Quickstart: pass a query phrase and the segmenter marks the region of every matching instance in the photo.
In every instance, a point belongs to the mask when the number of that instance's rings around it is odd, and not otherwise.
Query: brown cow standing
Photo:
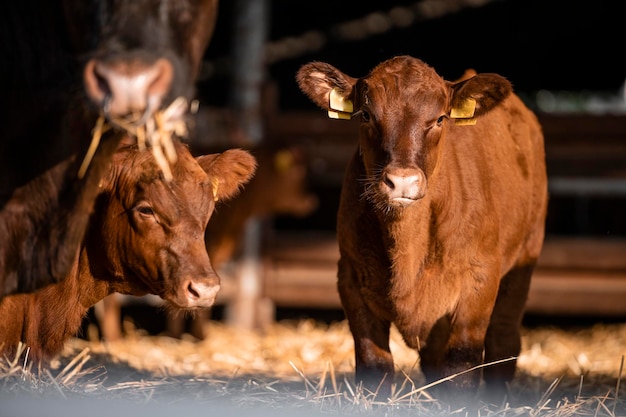
[[[253,174],[256,167],[255,158],[246,151],[235,149],[194,159],[185,145],[176,142],[178,160],[172,167],[173,180],[165,181],[162,173],[156,165],[152,154],[138,151],[136,146],[124,146],[114,155],[111,167],[101,182],[100,191],[84,242],[68,276],[58,283],[47,286],[33,293],[9,295],[0,300],[0,317],[7,318],[0,321],[0,352],[12,357],[20,340],[30,347],[29,359],[37,361],[47,359],[60,352],[65,341],[79,330],[83,318],[91,306],[109,294],[116,292],[135,295],[156,294],[166,301],[172,309],[194,310],[211,307],[220,288],[220,281],[212,266],[205,248],[204,237],[205,229],[217,201],[233,197]]]
[[[213,32],[217,10],[217,0],[121,0],[113,2],[104,0],[38,0],[7,2],[0,16],[0,73],[2,120],[0,124],[0,235],[0,299],[6,294],[29,292],[67,276],[84,235],[98,190],[98,184],[127,127],[116,125],[102,136],[99,147],[83,175],[78,174],[92,137],[92,130],[100,113],[110,122],[130,115],[141,114],[133,125],[140,126],[178,98],[190,101],[195,91],[194,84],[204,51]],[[181,107],[169,114],[169,121],[184,121],[186,108]]]
[[[429,382],[469,369],[484,362],[516,357],[520,352],[520,327],[532,272],[542,246],[547,205],[547,184],[542,130],[536,118],[513,92],[509,82],[497,74],[480,74],[456,83],[446,81],[424,62],[408,56],[398,56],[380,64],[363,78],[352,78],[327,63],[314,62],[304,65],[297,74],[298,85],[311,100],[337,118],[360,114],[359,144],[346,170],[337,221],[337,234],[340,251],[338,266],[338,289],[355,343],[356,377],[369,389],[387,397],[391,391],[394,367],[389,345],[390,324],[396,325],[407,345],[419,351],[422,370]],[[445,394],[453,393],[452,399],[465,399],[475,394],[480,380],[480,370],[466,373],[437,386]],[[489,394],[500,395],[514,376],[517,361],[511,360],[483,370]]]

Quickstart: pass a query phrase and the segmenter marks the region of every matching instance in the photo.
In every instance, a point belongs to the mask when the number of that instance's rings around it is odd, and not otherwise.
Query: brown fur
[[[121,0],[115,2],[99,0],[37,0],[29,2],[8,2],[0,15],[1,95],[0,100],[3,116],[0,128],[0,300],[4,295],[32,291],[63,279],[68,273],[85,233],[98,191],[98,185],[123,135],[117,129],[104,135],[84,177],[78,178],[77,173],[92,138],[92,130],[100,113],[107,113],[117,100],[104,81],[103,73],[83,70],[94,63],[117,67],[151,67],[157,62],[168,63],[166,74],[158,79],[158,92],[153,84],[144,92],[126,90],[122,101],[142,102],[150,92],[152,112],[165,108],[177,97],[193,98],[195,81],[204,51],[212,35],[217,12],[218,0],[185,1]],[[102,90],[103,96],[96,98],[93,90]],[[133,110],[145,111],[137,105]]]
[[[532,272],[542,246],[547,205],[547,184],[542,130],[536,118],[514,94],[509,81],[495,74],[478,74],[455,83],[444,81],[432,68],[416,58],[400,55],[381,64],[360,80],[348,76],[326,63],[306,63],[296,75],[300,88],[318,105],[327,110],[330,90],[335,86],[355,104],[355,112],[361,112],[359,145],[346,170],[337,222],[340,257],[338,265],[338,291],[354,337],[357,379],[373,391],[381,384],[379,394],[389,395],[395,371],[389,345],[389,327],[395,323],[407,344],[419,351],[422,370],[429,382],[460,372],[482,363],[500,359],[515,357],[520,353],[520,326]],[[459,399],[475,394],[480,381],[480,370],[457,377],[437,387]],[[483,370],[490,393],[501,394],[514,375],[516,364],[515,360]],[[469,97],[476,99],[476,126],[457,126],[450,117],[451,107]]]
[[[263,218],[270,215],[283,214],[301,217],[310,214],[317,206],[317,197],[306,190],[307,184],[306,164],[300,148],[292,147],[263,145],[251,150],[258,162],[258,168],[254,176],[238,196],[223,203],[218,203],[206,230],[205,241],[208,254],[214,267],[218,268],[237,256],[242,244],[246,223],[253,217]],[[113,295],[104,299],[97,315],[103,338],[108,341],[117,340],[122,337],[121,320],[121,298]],[[168,314],[167,331],[169,336],[181,337],[184,330],[185,318],[181,314]],[[201,340],[205,338],[203,323],[207,320],[202,311],[197,313],[192,319],[190,334]]]
[[[0,338],[1,352],[9,356],[15,353],[18,342],[23,341],[30,349],[30,358],[36,361],[48,359],[60,351],[64,342],[78,331],[83,317],[91,306],[109,294],[116,292],[134,295],[157,294],[176,309],[198,309],[212,306],[219,288],[219,278],[214,271],[205,249],[204,232],[215,205],[215,199],[228,199],[237,194],[241,186],[251,178],[256,167],[255,158],[246,151],[234,149],[218,154],[200,156],[194,159],[185,145],[177,143],[178,160],[172,168],[174,178],[170,182],[164,181],[151,153],[138,151],[135,146],[124,146],[114,155],[112,165],[103,179],[95,210],[90,220],[89,229],[69,275],[58,283],[49,285],[33,293],[5,296],[0,303]]]

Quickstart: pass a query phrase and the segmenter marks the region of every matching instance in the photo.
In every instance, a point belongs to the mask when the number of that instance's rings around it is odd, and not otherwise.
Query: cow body
[[[31,349],[29,357],[33,360],[47,359],[59,352],[65,341],[79,330],[83,318],[91,306],[112,292],[136,295],[155,294],[165,300],[171,308],[179,310],[193,310],[211,307],[220,288],[220,281],[212,266],[204,245],[204,232],[217,200],[231,198],[253,174],[256,166],[255,159],[248,152],[236,149],[193,158],[185,145],[176,142],[178,161],[172,166],[173,179],[166,181],[149,153],[138,151],[135,146],[123,146],[113,157],[112,165],[103,178],[87,233],[67,278],[32,293],[7,295],[0,302],[0,317],[12,319],[0,321],[0,346],[4,354],[15,354],[18,342],[22,341]]]
[[[66,277],[82,241],[98,190],[98,184],[127,129],[113,121],[133,115],[133,127],[140,126],[159,112],[169,107],[176,97],[191,101],[202,55],[212,34],[217,10],[217,0],[186,0],[178,2],[138,0],[109,1],[41,0],[34,2],[11,2],[3,11],[0,24],[2,37],[2,114],[0,151],[0,298],[7,294],[32,291]],[[89,165],[84,163],[98,116],[104,116],[112,128],[103,134]],[[183,121],[186,109],[181,106],[169,119]]]
[[[510,83],[496,74],[480,74],[455,82],[444,81],[433,69],[418,59],[401,55],[381,64],[360,80],[346,75],[328,64],[313,62],[302,67],[296,76],[301,89],[319,106],[328,110],[331,90],[348,104],[333,105],[339,112],[361,114],[359,145],[346,169],[337,221],[337,235],[340,251],[338,266],[338,290],[355,342],[356,378],[372,390],[389,396],[395,370],[389,346],[390,324],[395,324],[407,344],[419,352],[422,370],[429,383],[483,363],[517,357],[521,349],[520,328],[532,272],[542,246],[547,205],[547,184],[542,130],[535,117],[512,92]],[[444,393],[454,393],[452,399],[467,399],[477,391],[481,370],[465,373],[437,386]],[[515,373],[515,359],[483,369],[489,393],[500,396]]]

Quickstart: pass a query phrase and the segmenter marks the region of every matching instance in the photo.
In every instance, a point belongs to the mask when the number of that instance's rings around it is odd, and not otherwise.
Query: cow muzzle
[[[185,309],[204,308],[211,307],[215,302],[217,295],[221,288],[219,284],[214,284],[197,281],[191,279],[183,281],[178,290],[174,296],[167,300],[176,306],[176,307]]]
[[[161,106],[164,98],[171,88],[174,72],[173,66],[168,60],[161,58],[150,64],[137,61],[118,60],[110,62],[93,59],[86,64],[84,71],[84,80],[86,92],[90,99],[102,108],[103,112],[109,119],[124,117],[135,114],[140,115],[138,123],[147,118]]]
[[[426,190],[426,179],[422,170],[418,169],[401,169],[397,168],[387,170],[382,174],[380,182],[380,189],[382,193],[386,195],[391,204],[399,206],[407,206],[424,197]]]

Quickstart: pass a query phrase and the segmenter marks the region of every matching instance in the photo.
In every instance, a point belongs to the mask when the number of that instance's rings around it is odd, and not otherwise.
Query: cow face
[[[495,74],[480,74],[456,83],[447,82],[430,67],[421,61],[412,57],[400,56],[391,59],[377,66],[365,77],[358,79],[350,77],[328,64],[315,62],[304,65],[297,74],[297,81],[302,91],[316,104],[339,118],[360,117],[360,153],[364,168],[365,183],[364,196],[381,211],[387,212],[408,206],[426,196],[428,179],[435,171],[440,146],[446,131],[451,128],[457,118],[472,122],[481,115],[489,111],[510,94],[512,90],[509,82]]]
[[[101,1],[65,0],[66,17],[75,46],[89,57],[84,69],[84,80],[86,92],[91,101],[111,119],[130,117],[134,123],[145,122],[155,111],[167,107],[175,98],[182,97],[189,101],[194,93],[193,84],[198,72],[202,56],[214,29],[218,0],[119,0]],[[84,37],[84,33],[92,33],[85,28],[90,22],[98,28],[97,38],[91,42]]]
[[[104,270],[100,279],[108,280],[113,291],[136,295],[150,293],[158,295],[174,307],[188,309],[211,306],[220,288],[220,281],[211,264],[204,243],[204,232],[217,200],[233,197],[242,185],[250,179],[256,167],[256,161],[248,152],[234,149],[218,154],[206,155],[194,159],[185,146],[177,142],[178,160],[172,169],[173,179],[166,182],[150,154],[138,151],[134,146],[124,148],[115,155],[112,169],[103,183],[87,245],[92,271]]]

